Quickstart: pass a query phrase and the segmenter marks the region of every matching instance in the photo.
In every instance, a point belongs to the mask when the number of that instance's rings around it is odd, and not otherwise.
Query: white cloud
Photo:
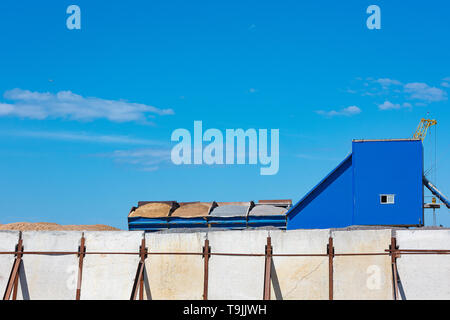
[[[425,83],[409,83],[404,85],[404,91],[409,94],[409,98],[412,99],[420,100],[428,102],[435,102],[442,101],[447,99],[447,93],[441,89],[435,87],[431,87]]]
[[[94,134],[83,132],[60,132],[38,131],[11,131],[7,132],[0,132],[0,135],[13,136],[18,137],[31,138],[68,141],[79,142],[102,143],[111,144],[144,145],[161,145],[162,142],[152,140],[133,138],[133,137],[117,135],[104,135]]]
[[[390,101],[386,101],[382,104],[378,105],[378,108],[381,110],[388,110],[404,108],[410,108],[413,106],[409,103],[397,104],[391,103]]]
[[[393,85],[401,85],[403,84],[399,81],[394,79],[385,78],[381,78],[374,81],[376,82],[383,86],[383,87],[387,87]]]
[[[434,102],[438,102],[447,100],[447,92],[442,88],[450,88],[450,77],[442,79],[441,87],[434,87],[422,82],[403,83],[399,80],[387,78],[366,78],[367,83],[368,85],[366,89],[360,87],[359,92],[364,96],[383,96],[388,99],[417,100],[413,105],[422,104],[428,104]],[[381,104],[379,108],[384,110],[389,109],[398,109],[402,107],[410,107],[407,105],[397,105]]]
[[[321,115],[323,115],[327,117],[342,116],[350,116],[358,114],[362,112],[362,111],[359,107],[355,106],[350,106],[348,107],[347,107],[337,111],[335,110],[327,111],[319,110],[315,112]]]
[[[70,91],[61,91],[55,94],[44,92],[32,92],[28,90],[14,89],[4,92],[4,98],[14,102],[10,103],[0,103],[0,116],[14,116],[24,118],[36,119],[59,118],[86,121],[98,119],[106,119],[115,122],[124,122],[135,121],[145,123],[155,115],[171,115],[175,112],[171,109],[161,109],[156,107],[143,104],[129,102],[122,100],[109,100],[93,97],[85,97],[75,94]]]

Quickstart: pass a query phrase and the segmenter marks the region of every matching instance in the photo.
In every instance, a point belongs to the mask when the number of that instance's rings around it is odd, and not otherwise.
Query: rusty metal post
[[[333,266],[334,253],[333,238],[331,237],[329,237],[329,242],[327,246],[327,252],[329,260],[329,300],[333,300],[333,291],[334,293],[333,284],[333,271],[334,273]]]
[[[209,240],[205,239],[204,247],[203,248],[204,268],[204,281],[203,296],[203,300],[208,300],[208,288],[209,268],[209,261],[211,249],[209,245]]]
[[[147,254],[148,252],[146,246],[145,239],[145,235],[144,238],[142,240],[140,250],[140,258],[143,265],[143,270],[141,271],[144,271],[145,267],[145,259],[147,258]],[[139,300],[143,300],[144,298],[144,274],[143,274],[140,279],[139,288]]]
[[[81,294],[82,275],[83,267],[83,262],[85,255],[86,250],[84,234],[83,233],[80,241],[80,245],[78,251],[79,265],[78,272],[78,276],[76,294],[76,300],[80,300]]]
[[[16,300],[17,299],[18,285],[20,273],[20,267],[23,254],[22,255],[23,249],[23,244],[22,239],[19,239],[17,247],[17,257],[19,260],[19,266],[17,270],[17,274],[15,278],[14,285],[13,297],[12,300]]]
[[[398,247],[396,243],[396,239],[395,237],[391,237],[391,243],[389,247],[390,251],[391,259],[392,270],[393,280],[393,300],[398,300],[398,278],[397,263],[397,259],[399,255],[398,251]]]
[[[263,299],[266,300],[270,300],[271,288],[270,284],[271,278],[271,271],[272,257],[272,253],[271,236],[267,237],[267,244],[265,248],[265,267],[264,286]]]
[[[16,300],[17,296],[18,287],[18,283],[20,271],[21,262],[22,262],[23,243],[21,238],[20,237],[18,243],[16,246],[16,256],[11,272],[6,288],[3,298],[3,300],[9,300],[11,296],[11,292],[13,295],[12,300]]]
[[[145,260],[147,256],[148,252],[146,247],[145,246],[145,238],[143,238],[141,244],[139,251],[140,258],[132,288],[131,297],[130,295],[130,300],[136,300],[137,292],[140,291],[140,297],[139,295],[140,300],[143,300],[143,295],[144,283],[143,281],[145,264]]]
[[[131,293],[130,300],[136,300],[136,296],[138,291],[138,286],[141,280],[142,274],[143,276],[144,263],[141,261],[139,261],[138,266],[136,273],[135,279],[133,283],[132,291]]]

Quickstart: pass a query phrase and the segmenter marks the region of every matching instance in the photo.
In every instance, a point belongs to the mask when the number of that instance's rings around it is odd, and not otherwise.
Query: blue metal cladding
[[[350,154],[327,176],[317,185],[303,198],[287,212],[288,221],[287,222],[287,229],[307,229],[337,227],[345,227],[351,225],[352,219],[353,204],[352,197],[352,155]]]
[[[280,229],[286,229],[286,215],[278,215],[256,216],[250,216],[249,214],[247,221],[247,227],[276,227]]]
[[[134,217],[128,217],[128,221],[129,231],[140,231],[144,230],[149,231],[157,231],[165,229],[167,229],[169,225],[166,217],[162,218],[156,218]]]
[[[269,226],[276,227],[280,229],[286,229],[286,215],[277,215],[273,216],[256,216],[212,217],[214,216],[184,218],[180,217],[147,218],[143,217],[129,217],[128,220],[129,231],[158,231],[177,228],[192,228],[199,229],[206,228],[244,229],[250,227],[264,227]]]
[[[353,182],[354,196],[353,225],[423,225],[423,186],[422,182],[423,168],[423,148],[421,140],[391,140],[389,141],[354,141],[352,146],[353,152]],[[393,195],[394,203],[390,204],[380,202],[380,195]]]
[[[287,229],[316,228],[336,228],[354,225],[402,225],[411,226],[423,225],[423,186],[422,182],[423,168],[423,147],[420,140],[384,140],[368,141],[359,140],[352,143],[352,153],[290,210],[287,214],[288,218]],[[393,199],[393,203],[381,203],[381,195],[390,195]]]
[[[205,217],[192,217],[188,218],[184,217],[168,217],[168,228],[206,228],[207,226],[207,222]]]
[[[245,216],[223,217],[212,216],[208,216],[207,222],[210,227],[218,228],[237,229],[244,229],[248,226],[246,226],[247,221]]]

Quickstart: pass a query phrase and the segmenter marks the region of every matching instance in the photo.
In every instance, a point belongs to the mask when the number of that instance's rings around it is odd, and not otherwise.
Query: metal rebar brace
[[[5,292],[3,298],[3,300],[9,300],[12,292],[13,294],[12,300],[16,300],[18,288],[19,273],[22,260],[23,250],[23,243],[20,234],[20,237],[17,245],[15,251],[16,251],[15,258],[11,272],[8,281]]]

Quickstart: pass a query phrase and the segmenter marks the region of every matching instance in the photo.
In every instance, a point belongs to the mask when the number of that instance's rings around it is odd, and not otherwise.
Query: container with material
[[[156,231],[169,228],[168,219],[169,214],[173,211],[176,204],[173,202],[145,202],[141,204],[136,208],[132,208],[128,217],[128,223],[130,231],[137,230]]]
[[[247,223],[248,227],[260,227],[271,226],[276,227],[282,229],[286,229],[286,212],[288,211],[285,207],[281,206],[277,206],[268,204],[258,204],[249,211],[247,219]]]
[[[224,203],[218,203],[218,206],[213,209],[208,217],[208,226],[217,228],[238,229],[245,229],[247,226],[247,216],[251,203],[249,202],[226,202]]]
[[[207,228],[207,223],[206,219],[214,203],[198,202],[189,202],[187,203],[179,203],[179,207],[168,217],[169,228]]]

